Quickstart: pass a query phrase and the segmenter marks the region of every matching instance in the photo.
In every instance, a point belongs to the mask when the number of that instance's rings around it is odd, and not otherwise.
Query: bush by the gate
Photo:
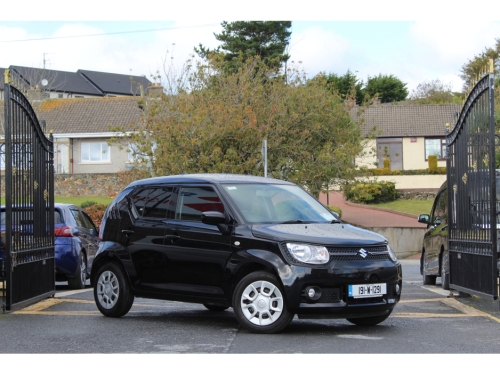
[[[360,182],[346,185],[343,189],[343,193],[346,199],[346,200],[358,203],[375,203],[388,202],[396,200],[398,196],[398,193],[393,182],[381,181],[383,182]]]
[[[108,205],[102,204],[94,204],[89,206],[83,207],[82,203],[82,207],[84,211],[88,214],[96,226],[100,226],[101,224],[104,213]]]

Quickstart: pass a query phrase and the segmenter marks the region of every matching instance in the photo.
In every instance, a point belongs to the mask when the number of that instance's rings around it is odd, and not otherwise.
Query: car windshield
[[[248,223],[328,223],[338,220],[335,216],[315,199],[302,189],[295,185],[269,184],[223,184],[224,188],[234,201],[238,209]]]

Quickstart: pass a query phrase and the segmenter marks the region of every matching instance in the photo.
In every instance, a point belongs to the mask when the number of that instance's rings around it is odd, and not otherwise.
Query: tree
[[[354,157],[363,151],[363,140],[360,125],[352,121],[349,112],[350,108],[337,93],[325,90],[325,81],[320,79],[306,83],[306,73],[290,68],[288,83],[280,77],[268,79],[275,68],[266,65],[259,57],[237,58],[238,69],[231,73],[224,72],[226,60],[220,55],[213,55],[207,60],[198,62],[189,74],[189,89],[177,88],[175,94],[168,94],[156,99],[141,99],[147,101],[142,124],[122,131],[129,131],[130,142],[136,145],[138,150],[154,152],[147,160],[156,175],[205,172],[236,173],[256,175],[263,175],[261,148],[262,140],[266,139],[268,144],[268,176],[291,180],[308,188],[311,193],[317,195],[330,184],[352,179],[355,172]]]
[[[379,74],[378,76],[368,77],[367,82],[365,88],[365,93],[372,97],[378,96],[382,103],[387,103],[405,100],[408,94],[408,91],[406,87],[406,83],[404,83],[399,79],[392,75],[385,75]]]
[[[458,93],[454,93],[452,90],[452,83],[447,84],[437,79],[429,81],[425,81],[419,84],[418,84],[417,88],[413,91],[410,97],[411,100],[418,104],[447,104],[460,103],[462,100],[462,96]]]
[[[364,99],[363,81],[360,81],[353,72],[352,74],[349,69],[345,74],[341,76],[334,73],[326,74],[321,72],[319,76],[324,77],[329,88],[337,91],[340,96],[344,99],[351,96],[354,96],[358,105],[362,103]]]
[[[195,50],[201,58],[205,58],[214,53],[223,53],[227,66],[234,70],[235,68],[235,60],[241,52],[243,55],[243,62],[252,56],[259,56],[264,63],[268,66],[278,69],[291,57],[285,53],[291,34],[291,21],[238,21],[229,23],[224,20],[221,24],[224,30],[219,34],[214,33],[215,38],[223,44],[213,50],[207,49],[200,44]]]
[[[492,59],[494,60],[494,71],[497,75],[499,72],[498,66],[499,62],[498,62],[500,55],[500,38],[496,39],[496,44],[494,48],[488,48],[478,55],[475,56],[462,66],[461,71],[460,77],[464,82],[463,90],[466,91],[474,85],[476,81],[480,78],[482,74],[489,71],[489,60]]]

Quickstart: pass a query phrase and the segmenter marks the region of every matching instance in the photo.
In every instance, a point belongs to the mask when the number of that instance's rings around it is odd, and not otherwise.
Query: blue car
[[[70,288],[77,289],[83,289],[90,274],[94,257],[97,250],[99,241],[98,236],[98,229],[88,215],[80,208],[74,205],[70,204],[55,203],[54,217],[55,257],[56,281],[67,281]],[[5,207],[2,205],[0,213],[0,228],[3,233],[5,230]],[[0,250],[0,258],[3,258],[3,246]]]

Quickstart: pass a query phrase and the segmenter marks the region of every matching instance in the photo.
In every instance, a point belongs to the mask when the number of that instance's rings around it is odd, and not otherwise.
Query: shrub
[[[388,170],[392,169],[390,167],[391,162],[389,158],[384,158],[383,161],[383,168],[384,170]]]
[[[82,207],[85,212],[89,215],[92,220],[96,225],[96,226],[100,226],[101,224],[104,213],[108,205],[104,204],[98,204],[96,203],[90,206]]]
[[[446,167],[437,167],[436,171],[430,172],[428,168],[427,169],[413,170],[390,170],[383,168],[378,168],[370,169],[363,171],[365,175],[381,176],[394,175],[416,175],[439,174],[446,174]]]
[[[429,173],[433,173],[434,175],[437,171],[438,167],[438,156],[436,155],[429,155],[428,159],[428,163],[429,167],[428,169]]]
[[[344,196],[347,200],[359,203],[376,203],[394,201],[397,197],[397,191],[394,183],[382,181],[384,182],[362,182],[346,185],[343,189]]]
[[[83,209],[97,204],[97,202],[93,201],[85,201],[81,203],[80,207]]]
[[[339,216],[341,219],[342,215],[342,211],[339,207],[335,206],[328,205],[327,208],[331,211],[336,212]]]

